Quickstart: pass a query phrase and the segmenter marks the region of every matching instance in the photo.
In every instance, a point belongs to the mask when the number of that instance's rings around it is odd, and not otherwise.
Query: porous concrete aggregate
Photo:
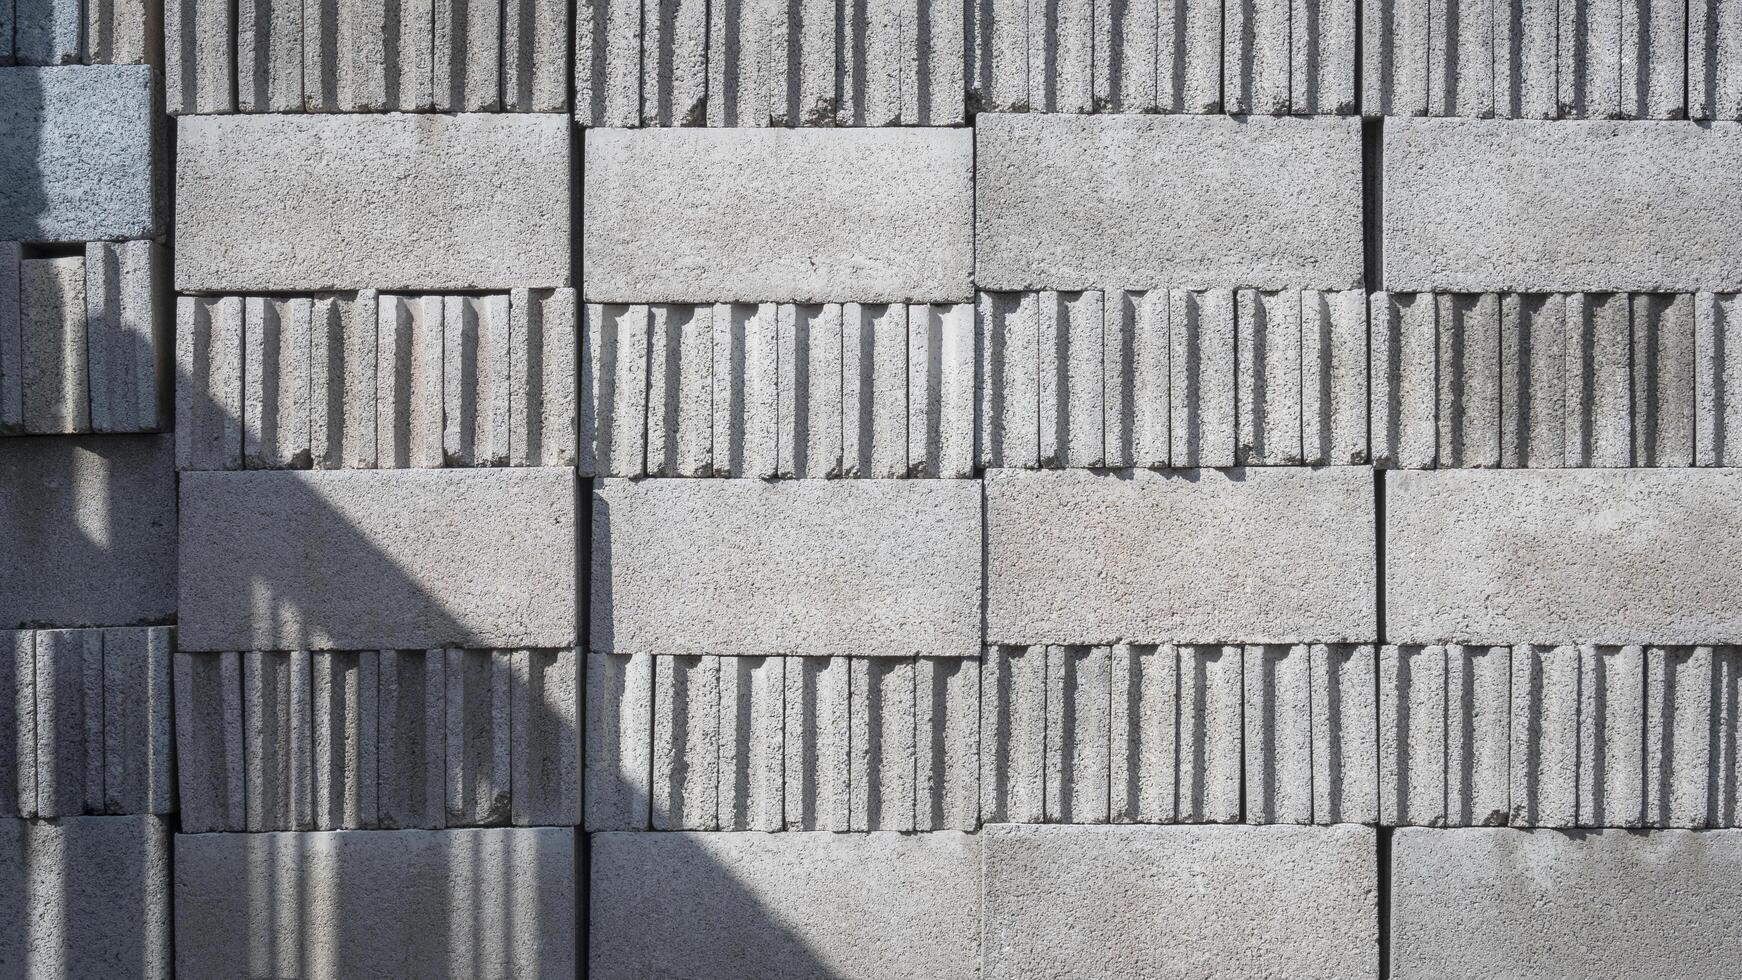
[[[51,67],[0,67],[0,171],[9,177],[0,183],[0,241],[80,243],[93,240],[146,239],[160,233],[160,151],[165,139],[153,116],[157,85],[152,68],[145,65],[86,66],[59,65]],[[29,0],[23,6],[44,6]]]

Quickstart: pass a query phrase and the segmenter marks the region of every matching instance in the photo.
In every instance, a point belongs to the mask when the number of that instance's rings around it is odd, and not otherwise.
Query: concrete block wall
[[[1734,367],[1742,110],[1736,16],[1721,4],[1241,0],[916,2],[0,0],[0,976],[1186,977],[1723,976],[1740,973],[1734,835],[1742,831],[1742,579],[1734,572],[1742,384]]]

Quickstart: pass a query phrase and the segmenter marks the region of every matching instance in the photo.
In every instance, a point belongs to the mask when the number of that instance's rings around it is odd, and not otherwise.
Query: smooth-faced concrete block
[[[1461,830],[1401,830],[1394,836],[1392,862],[1391,964],[1396,977],[1478,978],[1524,976],[1564,980],[1575,978],[1637,976],[1687,980],[1734,975],[1742,966],[1742,924],[1732,912],[1742,900],[1742,831],[1631,833],[1613,830],[1573,834],[1493,828]]]
[[[568,125],[563,115],[464,114],[460,115],[348,115],[184,117],[177,126],[176,289],[191,292],[344,289],[472,289],[564,286],[570,281]]]
[[[569,646],[575,642],[574,474],[554,467],[485,470],[219,473],[185,473],[181,490],[181,646],[187,650],[425,648],[444,645],[489,649]]]
[[[1384,134],[1383,228],[1385,287],[1392,290],[1643,291],[1737,290],[1742,285],[1742,232],[1727,218],[1733,208],[1724,193],[1742,160],[1742,124],[1722,123],[1699,127],[1648,122],[1554,122],[1480,120],[1388,119]]]
[[[159,186],[159,140],[154,125],[154,72],[150,66],[76,66],[0,68],[0,172],[9,175],[0,185],[0,241],[76,242],[152,238],[161,230],[155,199]]]
[[[831,129],[827,130],[666,129],[642,131],[590,130],[586,133],[584,172],[584,293],[588,302],[719,301],[963,302],[972,298],[973,146],[966,130]]]
[[[166,978],[172,976],[170,852],[169,828],[161,818],[150,816],[88,816],[36,821],[0,818],[0,920],[9,924],[0,933],[0,963],[15,976]]]
[[[1346,288],[1361,284],[1360,139],[1356,120],[1112,115],[986,115],[976,123],[976,285],[987,290],[1179,287]]]
[[[11,557],[0,563],[0,625],[58,627],[163,623],[176,617],[175,452],[171,436],[34,437],[0,442],[0,523],[0,553]]]
[[[1373,635],[1372,476],[1363,469],[1272,468],[1183,471],[1052,472],[990,471],[985,482],[987,550],[987,640],[992,643],[1233,642],[1364,641]]]
[[[600,834],[593,836],[589,975],[602,980],[637,977],[738,975],[792,979],[825,976],[928,977],[973,975],[979,953],[980,905],[977,875],[984,837],[945,831],[927,834],[733,833]]]
[[[980,489],[970,481],[857,481],[830,485],[817,481],[649,481],[601,480],[594,482],[591,649],[597,653],[978,656],[979,648]]]
[[[1557,637],[1572,642],[1728,643],[1742,640],[1742,618],[1737,612],[1742,582],[1728,558],[1742,538],[1737,501],[1742,475],[1732,470],[1665,470],[1458,471],[1402,472],[1387,474],[1387,632],[1400,642],[1511,643],[1522,637]]]
[[[576,970],[576,833],[570,828],[499,828],[438,831],[394,831],[178,835],[175,842],[176,976],[231,977],[239,968],[258,975],[294,975],[315,978],[378,976],[567,977]]]
[[[984,917],[983,977],[994,978],[1093,975],[1121,978],[1282,976],[1338,978],[1376,975],[1378,960],[1376,834],[1366,827],[1046,827],[994,825],[982,832]]]

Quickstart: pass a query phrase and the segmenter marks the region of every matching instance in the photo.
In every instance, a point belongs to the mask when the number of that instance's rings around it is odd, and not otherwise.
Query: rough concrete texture
[[[1348,288],[1361,283],[1360,139],[1355,120],[1110,115],[1102,116],[984,114],[975,126],[976,285],[982,289],[1187,287]]]
[[[0,564],[0,627],[62,627],[164,623],[176,617],[176,529],[174,449],[169,436],[93,436],[0,439],[0,512],[0,552],[12,557]]]
[[[942,831],[928,834],[735,833],[598,834],[593,836],[589,975],[596,978],[741,975],[774,978],[833,976],[922,977],[973,975],[979,957],[980,901],[977,877],[984,836]]]
[[[1394,290],[1693,291],[1742,289],[1742,238],[1725,216],[1729,210],[1714,194],[1742,162],[1742,125],[1679,126],[1650,123],[1394,119],[1385,122],[1383,201],[1384,284]]]
[[[576,856],[575,832],[568,828],[503,828],[469,830],[177,835],[175,845],[176,976],[230,977],[243,963],[251,974],[317,977],[383,976],[568,977],[576,971],[576,889],[573,875],[549,871],[573,868]]]
[[[0,933],[0,963],[16,976],[84,976],[166,978],[172,976],[170,832],[163,819],[151,816],[91,816],[29,821],[0,816],[0,920],[9,924]]]
[[[144,239],[159,234],[159,150],[162,140],[153,124],[154,74],[146,65],[75,66],[0,68],[0,172],[10,176],[0,184],[0,240],[77,243],[93,240]]]
[[[293,291],[327,289],[475,289],[564,286],[570,279],[567,119],[558,115],[189,116],[177,121],[175,288],[190,292]]]
[[[500,649],[571,646],[575,641],[574,475],[557,468],[450,471],[213,473],[184,473],[181,489],[181,647],[186,650],[420,648],[450,645]]]
[[[648,131],[588,130],[585,135],[583,256],[585,298],[591,302],[832,301],[885,302],[960,302],[971,298],[973,267],[973,143],[963,130],[665,130]]]
[[[986,482],[986,626],[988,642],[1016,644],[1201,641],[1299,642],[1373,639],[1373,545],[1368,530],[1373,501],[1369,473],[1357,469],[1252,469],[1231,470],[1067,472],[988,471]]]
[[[596,653],[773,655],[978,656],[979,487],[964,481],[860,481],[829,485],[813,481],[632,481],[609,479],[594,482],[590,649]]]
[[[168,411],[172,387],[171,358],[173,331],[165,298],[166,251],[154,241],[88,243],[84,261],[85,326],[92,430],[99,432],[143,432],[165,430],[171,421]]]
[[[1405,829],[1394,836],[1391,932],[1391,967],[1396,977],[1464,977],[1527,976],[1549,978],[1632,976],[1700,978],[1732,975],[1741,967],[1742,928],[1734,914],[1742,864],[1742,833],[1731,831],[1664,831],[1643,835],[1614,830],[1576,834],[1495,828],[1445,831]]]
[[[1667,643],[1734,642],[1742,636],[1737,597],[1741,587],[1726,557],[1735,547],[1738,474],[1728,470],[1596,470],[1479,472],[1449,471],[1387,473],[1386,598],[1388,637],[1404,642],[1508,643],[1537,636],[1600,643],[1662,642]]]
[[[995,825],[983,831],[983,975],[994,978],[1093,974],[1106,977],[1369,976],[1377,972],[1375,833],[1366,827],[1042,827]]]

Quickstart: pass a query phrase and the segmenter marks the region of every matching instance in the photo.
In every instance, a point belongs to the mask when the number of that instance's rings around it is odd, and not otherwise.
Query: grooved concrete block
[[[1742,231],[1727,217],[1734,209],[1721,192],[1742,162],[1742,124],[1720,123],[1705,127],[1633,123],[1394,119],[1385,124],[1383,193],[1385,286],[1392,290],[1641,291],[1735,290],[1742,287]]]
[[[181,488],[181,645],[187,650],[416,648],[448,645],[491,649],[566,646],[575,643],[574,474],[560,468],[490,470],[224,473],[185,473]]]
[[[171,358],[173,330],[164,298],[167,255],[162,245],[149,241],[87,243],[85,259],[85,323],[92,430],[100,432],[139,432],[166,429],[169,421],[167,410],[172,390]]]
[[[1636,827],[1645,826],[1647,691],[1646,654],[1641,646],[1614,647],[1583,646],[1579,651],[1578,757],[1577,762],[1578,822],[1581,827]],[[1532,692],[1519,691],[1521,698]]]
[[[986,640],[1011,644],[1200,641],[1300,642],[1371,639],[1373,632],[1372,475],[1364,470],[1278,468],[1186,471],[1050,472],[990,471],[985,481],[987,551]]]
[[[321,978],[377,976],[565,977],[575,975],[576,939],[575,833],[570,828],[495,828],[431,832],[399,831],[178,835],[175,842],[175,892],[176,976],[197,978],[231,976],[242,963],[256,973]]]
[[[1148,291],[1114,290],[1105,298],[1103,383],[1105,420],[1106,465],[1113,467],[1139,466],[1164,467],[1170,460],[1171,393],[1170,306],[1168,291],[1157,289]]]
[[[594,483],[591,648],[596,653],[938,655],[973,657],[979,654],[980,487],[969,481],[862,481],[829,485],[814,481],[651,481],[599,480]]]
[[[1438,380],[1439,312],[1436,297],[1430,294],[1402,294],[1378,292],[1370,297],[1371,315],[1370,346],[1370,452],[1375,468],[1432,468],[1438,456]]]
[[[1301,292],[1296,290],[1270,291],[1243,289],[1235,293],[1238,430],[1235,457],[1236,466],[1299,465],[1304,462],[1302,444],[1303,375],[1302,371]]]
[[[83,257],[25,259],[18,264],[20,320],[22,343],[23,427],[27,434],[71,434],[91,431],[91,396],[87,353],[85,271]]]
[[[1742,11],[1723,5],[1691,4],[1687,11],[1688,116],[1692,119],[1742,119]]]
[[[915,712],[914,727],[916,743],[915,822],[917,830],[977,830],[979,826],[979,715],[981,700],[981,660],[920,657],[915,660]],[[788,661],[790,671],[792,664],[807,661]]]
[[[1314,823],[1378,823],[1380,812],[1378,795],[1379,749],[1375,647],[1313,644],[1310,649],[1312,697],[1312,811]]]
[[[1399,830],[1393,841],[1392,969],[1400,977],[1486,978],[1500,976],[1527,976],[1561,980],[1589,977],[1645,976],[1681,980],[1735,975],[1742,966],[1742,924],[1732,912],[1742,901],[1742,831],[1630,833],[1614,830],[1577,834],[1497,828],[1447,831]]]
[[[978,394],[976,368],[978,340],[974,306],[970,304],[925,304],[909,308],[907,419],[907,475],[922,478],[970,478],[974,476],[975,442],[975,403]]]
[[[1234,465],[1236,446],[1237,365],[1236,302],[1233,292],[1226,290],[1191,291],[1173,288],[1169,292],[1171,465],[1175,467],[1225,467]]]
[[[443,328],[446,302],[442,296],[390,296],[377,296],[375,445],[380,468],[438,468],[444,464],[445,411]]]
[[[599,654],[586,656],[586,721],[584,823],[586,831],[644,830],[650,827],[651,734],[653,726],[652,654],[624,656]]]
[[[278,115],[181,118],[177,132],[176,289],[196,292],[343,289],[475,289],[566,285],[570,277],[568,123],[563,115],[459,115]]]
[[[0,630],[0,816],[32,817],[36,815],[37,787],[35,659],[36,631]]]
[[[1565,314],[1566,298],[1559,295],[1507,295],[1501,297],[1500,466],[1508,468],[1557,468],[1566,464],[1565,402],[1570,391],[1565,382],[1566,356]]]
[[[0,241],[0,434],[13,435],[22,433],[24,416],[23,371],[24,350],[20,288],[20,270],[22,250],[19,243]],[[0,36],[4,36],[4,30],[0,28]]]
[[[248,651],[242,657],[243,737],[245,772],[246,828],[250,832],[277,830],[314,830],[312,677],[309,652],[267,653]]]
[[[978,882],[983,836],[944,831],[929,834],[731,833],[598,834],[593,838],[589,975],[600,980],[654,976],[741,975],[795,980],[821,976],[931,977],[973,975],[978,961],[980,924]]]
[[[511,813],[510,776],[511,715],[513,700],[512,660],[508,651],[446,649],[445,732],[447,783],[447,826],[483,826],[508,822]]]
[[[380,681],[379,724],[388,737],[381,739],[379,751],[378,801],[381,827],[396,829],[440,829],[446,825],[447,752],[446,739],[446,650],[381,651],[379,655],[381,668]]]
[[[1244,649],[1240,646],[1180,645],[1178,651],[1178,713],[1177,820],[1182,823],[1235,823],[1242,818]]]
[[[1438,465],[1445,467],[1498,467],[1501,449],[1501,340],[1500,297],[1492,293],[1475,295],[1436,295],[1438,306],[1438,424],[1437,445]]]
[[[1180,740],[1178,726],[1178,652],[1170,645],[1156,646],[1121,644],[1112,647],[1109,770],[1112,823],[1172,823],[1176,815],[1176,746]]]
[[[1312,724],[1313,695],[1309,646],[1249,645],[1244,654],[1245,670],[1243,731],[1246,822],[1257,824],[1282,823],[1313,824],[1314,770]]]
[[[719,746],[721,739],[720,698],[720,658],[716,656],[660,656],[654,660],[652,771],[652,829],[664,831],[687,830],[718,830]]]
[[[976,286],[999,290],[1230,286],[1344,288],[1361,285],[1360,125],[1355,120],[1116,115],[1092,116],[983,114],[976,123]]]
[[[1579,825],[1580,727],[1580,650],[1571,646],[1518,646],[1512,656],[1511,822],[1512,826],[1570,828]]]
[[[135,977],[167,980],[172,974],[170,843],[167,823],[155,816],[88,816],[36,822],[0,817],[0,920],[10,925],[0,932],[0,961],[12,975],[38,977]]]
[[[777,657],[721,658],[720,663],[719,698],[720,739],[717,748],[719,761],[718,826],[724,830],[778,831],[783,828],[784,812],[783,738],[785,715],[785,669],[798,661]]]
[[[849,795],[850,763],[849,746],[851,659],[842,657],[808,657],[791,660],[786,665],[783,726],[784,826],[787,830],[847,831],[851,824]],[[972,663],[977,679],[979,664]]]
[[[143,628],[112,628],[103,630],[103,691],[102,708],[103,812],[110,814],[167,814],[175,810],[174,747],[172,736],[172,661],[175,631],[170,627]]]
[[[1568,465],[1591,467],[1625,467],[1633,465],[1632,328],[1629,295],[1577,293],[1565,297],[1566,394],[1565,401],[1565,447]]]
[[[1369,336],[1366,295],[1362,290],[1323,291],[1306,289],[1301,295],[1301,370],[1302,398],[1300,423],[1304,460],[1309,465],[1363,465],[1369,461]]]
[[[155,198],[159,185],[158,139],[154,130],[154,72],[150,66],[73,66],[0,69],[0,172],[10,176],[0,184],[0,241],[69,242],[152,238],[161,230]]]
[[[1742,357],[1732,356],[1730,352],[1742,349],[1742,309],[1737,295],[1701,292],[1694,295],[1695,337],[1695,405],[1696,409],[1695,466],[1730,466],[1742,461]]]
[[[1066,827],[990,826],[983,833],[984,956],[982,975],[989,978],[1080,975],[1084,971],[1111,978],[1258,976],[1345,978],[1378,974],[1376,842],[1372,828],[1345,825],[1334,827]]]
[[[37,764],[35,815],[44,818],[69,817],[103,812],[103,631],[93,630],[40,630],[35,635],[35,756]]]
[[[322,653],[312,657],[314,812],[316,830],[372,828],[379,825],[379,654],[375,651]]]
[[[0,441],[0,501],[0,553],[12,557],[0,563],[0,627],[126,625],[169,621],[176,616],[175,453],[171,436],[40,437]]]
[[[849,758],[848,803],[849,829],[856,831],[914,831],[916,750],[913,659],[909,658],[889,659],[853,658],[849,665]]]
[[[512,653],[513,684],[512,688],[510,752],[513,824],[520,825],[574,825],[581,822],[580,803],[581,778],[579,766],[581,748],[579,686],[581,682],[576,650],[517,650]]]
[[[1387,632],[1401,642],[1508,643],[1522,637],[1544,636],[1599,643],[1657,642],[1668,643],[1735,642],[1742,638],[1742,580],[1728,559],[1742,541],[1741,473],[1715,470],[1446,471],[1390,473],[1387,477]]]
[[[583,261],[585,298],[590,302],[711,301],[961,302],[972,298],[972,138],[963,130],[830,129],[826,130],[667,129],[644,131],[589,130],[585,136]]]
[[[181,469],[241,469],[243,464],[244,332],[244,299],[240,297],[184,297],[177,298],[176,347],[176,465]]]
[[[1379,650],[1379,811],[1381,823],[1392,826],[1443,826],[1446,822],[1446,655],[1444,646],[1387,646]]]
[[[1041,645],[1026,647],[988,646],[982,661],[980,740],[981,815],[988,822],[1040,823],[1045,819],[1047,700],[1047,649]]]
[[[1512,653],[1508,646],[1470,647],[1451,645],[1446,648],[1446,811],[1448,824],[1460,826],[1502,825],[1507,821],[1510,809]]]
[[[174,656],[175,753],[182,832],[245,831],[247,823],[246,770],[241,656],[237,653],[191,654],[178,651]]]
[[[1047,650],[1047,736],[1045,774],[1045,814],[1048,822],[1094,824],[1107,823],[1110,818],[1109,729],[1111,718],[1111,650],[1107,647],[1053,647]]]

